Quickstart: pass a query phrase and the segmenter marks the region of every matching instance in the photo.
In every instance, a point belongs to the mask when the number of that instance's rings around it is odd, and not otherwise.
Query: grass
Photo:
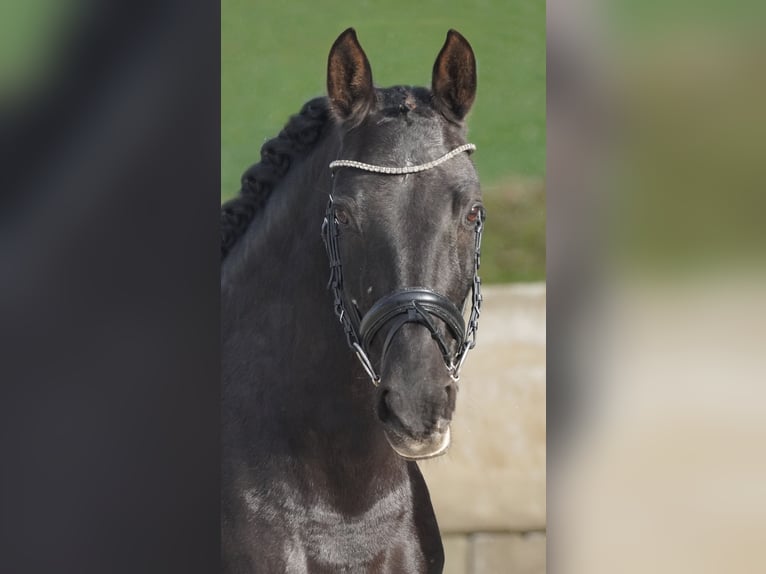
[[[4,104],[6,99],[10,101],[17,99],[24,100],[27,93],[36,91],[53,72],[61,42],[77,14],[74,0],[25,0],[21,2],[0,2],[0,105]]]
[[[525,281],[538,281],[544,279],[545,253],[545,229],[546,219],[545,188],[542,180],[507,180],[494,185],[484,191],[487,214],[486,232],[483,238],[481,276],[484,283],[499,283]]]
[[[457,29],[471,41],[478,58],[479,89],[476,104],[469,119],[470,140],[479,146],[474,158],[480,174],[490,215],[487,228],[482,269],[486,282],[543,280],[545,275],[545,3],[541,0],[514,1],[492,0],[446,4],[436,0],[371,2],[279,2],[255,5],[251,0],[222,0],[221,93],[221,179],[222,201],[237,193],[242,172],[257,159],[261,143],[277,134],[286,121],[309,98],[324,92],[326,60],[330,45],[344,28],[354,26],[371,62],[375,81],[382,86],[396,84],[429,85],[432,64],[449,28]]]

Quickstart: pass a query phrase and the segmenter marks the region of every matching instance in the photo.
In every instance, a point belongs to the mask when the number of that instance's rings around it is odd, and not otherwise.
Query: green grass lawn
[[[276,135],[287,120],[309,98],[324,93],[326,60],[331,44],[344,28],[354,26],[371,62],[376,84],[384,86],[395,84],[429,85],[432,66],[449,28],[456,28],[471,42],[478,59],[478,98],[469,119],[470,140],[479,147],[474,157],[482,181],[489,213],[482,269],[484,278],[489,281],[542,280],[545,275],[545,209],[544,188],[545,160],[545,3],[541,0],[444,3],[431,0],[372,2],[286,2],[255,3],[251,0],[222,0],[221,109],[221,188],[223,201],[238,193],[241,172],[257,160],[262,142]]]
[[[74,0],[25,0],[18,2],[0,2],[0,106],[15,99],[25,101],[27,93],[32,93],[44,85],[46,80],[53,72],[60,43],[75,20],[76,13]]]

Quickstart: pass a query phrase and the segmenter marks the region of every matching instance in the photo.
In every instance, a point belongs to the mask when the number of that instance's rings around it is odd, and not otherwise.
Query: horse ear
[[[339,120],[360,123],[374,105],[375,97],[370,64],[358,40],[354,28],[348,28],[337,39],[332,47],[328,58],[327,89],[331,108]]]
[[[467,40],[456,31],[451,29],[448,33],[445,43],[437,57],[433,68],[432,85],[435,106],[447,117],[452,120],[460,121],[466,116],[472,105],[475,97],[477,84],[476,73],[476,63],[473,51]]]

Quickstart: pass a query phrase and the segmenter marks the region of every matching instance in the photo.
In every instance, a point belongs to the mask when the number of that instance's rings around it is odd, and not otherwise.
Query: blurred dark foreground
[[[212,572],[218,569],[218,244],[219,168],[218,7],[215,3],[136,1],[126,2],[70,2],[44,40],[49,47],[46,57],[29,63],[37,67],[26,84],[2,85],[0,197],[0,445],[0,572]]]
[[[546,187],[548,219],[548,572],[750,572],[763,570],[762,532],[766,531],[766,476],[763,365],[766,281],[764,275],[764,66],[763,7],[748,3],[607,4],[557,0],[548,4],[548,168]],[[135,2],[70,3],[50,31],[50,47],[29,84],[2,85],[0,272],[1,359],[0,572],[209,572],[218,569],[218,370],[219,6],[201,3]]]

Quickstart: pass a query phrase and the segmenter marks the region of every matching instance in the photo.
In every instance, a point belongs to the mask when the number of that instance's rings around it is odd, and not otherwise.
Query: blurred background
[[[548,4],[548,318],[548,569],[578,574],[625,573],[745,573],[766,571],[763,540],[766,529],[766,362],[766,282],[765,265],[766,154],[763,139],[766,128],[766,37],[763,33],[765,4],[739,0],[731,2],[551,0]]]
[[[375,83],[381,86],[400,84],[430,86],[432,66],[450,28],[455,28],[470,41],[477,57],[479,91],[468,120],[469,140],[479,147],[473,157],[480,176],[488,217],[482,252],[481,276],[485,287],[479,341],[464,370],[453,430],[453,445],[446,456],[422,464],[444,540],[447,574],[491,574],[507,572],[542,574],[545,570],[545,162],[546,134],[545,3],[541,0],[498,0],[446,3],[439,1],[281,2],[255,5],[251,0],[223,0],[221,51],[221,178],[222,202],[238,192],[241,173],[259,158],[260,145],[275,135],[308,98],[325,93],[327,55],[334,40],[346,27],[353,26],[369,59]]]

